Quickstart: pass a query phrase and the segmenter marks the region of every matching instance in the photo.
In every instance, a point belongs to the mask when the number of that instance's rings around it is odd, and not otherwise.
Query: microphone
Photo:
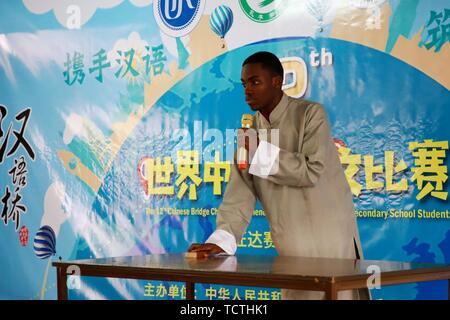
[[[244,146],[238,146],[237,159],[238,168],[241,170],[244,170],[248,168],[249,164],[248,150],[245,147],[245,136],[244,138]],[[252,126],[253,122],[253,116],[250,114],[243,114],[241,120],[241,127],[244,129],[248,129]]]

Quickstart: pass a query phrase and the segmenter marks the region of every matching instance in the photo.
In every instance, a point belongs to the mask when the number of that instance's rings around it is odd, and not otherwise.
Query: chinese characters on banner
[[[6,181],[2,182],[1,207],[1,219],[6,226],[11,220],[15,225],[15,230],[18,231],[20,226],[20,221],[21,215],[27,213],[27,207],[21,202],[22,198],[21,192],[27,185],[27,176],[28,170],[25,155],[33,160],[35,159],[35,154],[31,146],[24,136],[31,112],[31,108],[27,108],[18,113],[15,117],[16,122],[10,122],[8,126],[3,126],[6,121],[8,113],[8,109],[4,106],[0,104],[0,165],[9,157],[14,157],[13,166],[7,171],[11,179],[9,185]],[[20,125],[20,130],[14,130],[16,123]],[[7,127],[6,133],[3,129]]]
[[[445,9],[440,12],[431,11],[429,19],[425,27],[423,32],[426,33],[426,40],[422,42],[418,45],[420,46],[424,45],[427,50],[434,48],[434,52],[439,52],[444,44],[450,42],[450,9]]]
[[[141,75],[146,82],[151,82],[151,77],[159,75],[163,72],[167,58],[164,53],[164,46],[161,44],[156,46],[145,46],[145,52],[141,53],[132,48],[127,51],[117,50],[118,58],[114,59],[118,66],[114,73],[115,78],[125,78],[132,79]],[[81,85],[86,77],[84,58],[83,54],[75,51],[73,54],[67,53],[63,71],[64,80],[67,85],[71,86],[77,82]],[[88,73],[93,75],[96,80],[103,83],[103,70],[113,67],[107,56],[107,51],[102,48],[92,57],[91,65],[87,70]]]
[[[281,292],[279,289],[269,290],[261,288],[262,289],[255,289],[231,288],[220,286],[209,286],[203,290],[206,299],[211,300],[215,299],[222,300],[281,300]],[[186,289],[185,285],[179,284],[165,284],[161,282],[147,282],[144,286],[144,297],[164,299],[186,299]],[[197,293],[199,292],[195,288],[196,299],[198,299]]]
[[[141,179],[145,181],[144,188],[146,195],[165,195],[172,196],[176,194],[180,200],[188,193],[189,200],[197,200],[197,188],[202,183],[213,183],[213,195],[223,195],[222,183],[229,181],[231,166],[230,162],[220,162],[217,156],[215,162],[206,162],[203,167],[203,180],[200,176],[200,168],[198,151],[177,151],[177,162],[176,169],[171,157],[145,158],[141,160],[138,171]],[[341,145],[338,149],[341,162],[345,167],[345,174],[353,195],[359,196],[362,190],[379,190],[384,188],[389,192],[408,191],[408,181],[406,177],[397,178],[406,173],[408,166],[402,158],[395,164],[395,151],[384,151],[384,168],[382,164],[375,165],[374,157],[370,155],[351,154],[351,149]],[[448,146],[448,141],[442,141],[424,140],[424,142],[409,142],[409,148],[414,158],[410,181],[417,184],[418,192],[416,199],[420,200],[427,196],[431,196],[444,201],[448,199],[448,192],[443,189],[448,177],[447,172],[448,168],[444,163]],[[355,179],[362,165],[364,166],[365,180],[365,185]],[[384,173],[384,181],[377,180],[376,176]],[[171,184],[173,175],[179,175],[175,182],[175,186]]]
[[[426,140],[422,143],[416,142],[409,142],[409,148],[414,158],[414,166],[410,169],[413,174],[410,180],[417,183],[417,188],[421,191],[417,194],[416,199],[420,200],[429,195],[442,200],[447,200],[448,196],[448,192],[444,191],[444,185],[448,177],[447,172],[448,168],[444,164],[448,147],[448,141],[443,141],[435,142],[432,140]],[[408,182],[406,178],[401,178],[398,182],[394,182],[394,175],[404,173],[408,168],[404,160],[401,160],[394,166],[394,151],[385,151],[384,170],[382,165],[374,165],[374,156],[364,156],[365,188],[368,190],[379,189],[386,187],[387,192],[398,191],[406,191],[408,188]],[[362,163],[361,155],[357,154],[350,154],[350,149],[345,147],[339,147],[341,163],[347,166],[345,170],[345,174],[353,195],[358,196],[363,188],[363,185],[354,179],[359,170],[359,167]],[[375,181],[374,174],[383,174],[383,170],[385,173],[385,184],[381,181]]]
[[[182,199],[188,190],[189,200],[197,200],[197,187],[203,182],[213,184],[213,195],[222,195],[222,182],[228,182],[230,177],[231,165],[228,161],[220,162],[218,153],[214,162],[205,162],[203,180],[200,176],[200,170],[199,155],[197,151],[189,151],[177,151],[177,173],[178,177],[175,182],[175,186],[179,188],[177,195],[178,199]],[[144,188],[146,195],[169,195],[171,196],[175,194],[175,189],[173,185],[170,185],[172,176],[175,170],[175,166],[170,156],[162,159],[158,157],[157,159],[149,158],[145,158],[141,160],[138,171],[141,178],[145,181]]]

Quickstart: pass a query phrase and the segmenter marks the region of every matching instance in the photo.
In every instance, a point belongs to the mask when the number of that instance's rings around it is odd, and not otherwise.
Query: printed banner
[[[335,143],[354,201],[365,259],[441,263],[450,263],[450,213],[448,196],[450,73],[450,4],[444,0],[232,0],[123,0],[61,1],[20,0],[0,2],[0,208],[1,216],[0,237],[0,299],[56,299],[56,273],[50,261],[185,252],[192,242],[204,242],[214,230],[217,211],[230,178],[230,168],[242,114],[251,112],[245,101],[240,77],[243,60],[256,51],[271,51],[281,59],[285,71],[283,89],[288,95],[322,103],[327,111]],[[85,277],[75,271],[68,281],[70,299],[185,299],[185,283]],[[258,202],[251,223],[238,246],[237,254],[277,255],[263,208]],[[373,299],[447,299],[448,282],[442,281],[372,288]],[[280,289],[196,284],[196,299],[217,299],[280,300]]]

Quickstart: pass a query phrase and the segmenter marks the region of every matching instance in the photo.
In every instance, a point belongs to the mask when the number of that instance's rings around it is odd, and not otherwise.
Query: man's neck
[[[260,111],[260,112],[266,119],[270,124],[270,115],[272,112],[280,102],[283,96],[283,91],[280,91],[280,93],[274,100],[270,105]]]

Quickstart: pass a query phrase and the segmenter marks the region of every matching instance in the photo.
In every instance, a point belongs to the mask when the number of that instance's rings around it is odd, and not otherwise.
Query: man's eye
[[[259,85],[260,83],[260,81],[256,80],[251,83],[254,85]]]

